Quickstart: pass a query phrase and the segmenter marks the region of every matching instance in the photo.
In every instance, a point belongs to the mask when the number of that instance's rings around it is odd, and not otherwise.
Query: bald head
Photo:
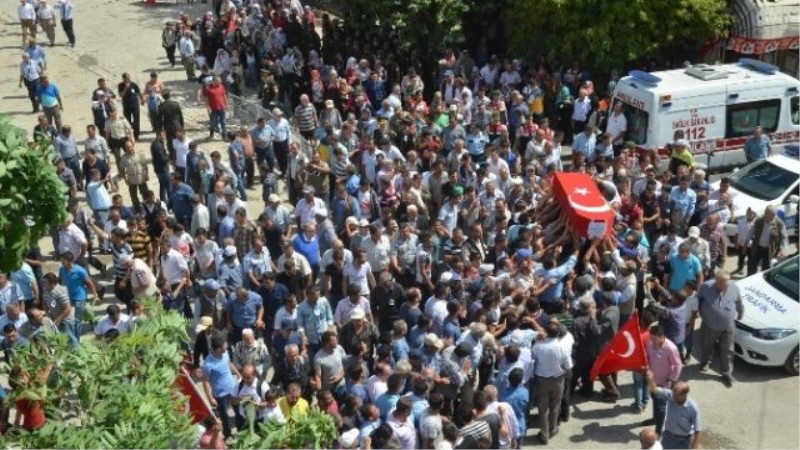
[[[651,449],[655,444],[658,441],[658,437],[654,429],[650,428],[646,428],[640,432],[639,437],[641,449]]]

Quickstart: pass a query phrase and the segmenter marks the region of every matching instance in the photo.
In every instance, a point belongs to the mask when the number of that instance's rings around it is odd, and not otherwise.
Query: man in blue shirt
[[[679,245],[678,250],[678,254],[670,257],[670,265],[671,269],[670,274],[667,275],[668,279],[668,289],[672,292],[676,292],[682,289],[688,280],[694,280],[699,287],[704,281],[702,266],[699,259],[691,253],[691,248],[689,243],[685,242]]]
[[[43,74],[40,78],[41,82],[37,88],[36,95],[46,117],[49,123],[54,124],[57,129],[62,129],[61,113],[63,110],[63,104],[58,87],[53,83],[51,83],[47,74]]]
[[[184,174],[177,171],[172,174],[170,181],[170,186],[168,198],[168,207],[173,213],[176,219],[187,229],[191,227],[191,219],[193,212],[193,206],[191,202],[191,197],[195,192],[189,185],[183,182]]]
[[[746,142],[744,148],[745,155],[748,163],[765,159],[771,155],[771,143],[770,139],[762,134],[762,126],[757,126],[754,130],[753,135]]]
[[[584,128],[584,132],[575,136],[572,148],[574,152],[584,155],[587,163],[591,164],[595,162],[596,158],[596,138],[593,127],[587,124]]]
[[[90,292],[92,297],[98,300],[96,286],[84,268],[74,263],[75,256],[70,252],[65,252],[61,254],[62,265],[59,270],[59,276],[62,282],[66,287],[70,301],[75,311],[75,326],[74,334],[78,342],[82,333],[83,321],[85,307],[88,299],[88,292]]]
[[[530,400],[530,395],[528,389],[522,383],[524,370],[520,368],[514,368],[508,376],[509,387],[503,390],[500,397],[501,401],[508,403],[512,408],[517,419],[519,430],[518,436],[525,436],[527,428],[527,417],[530,410],[529,406]]]
[[[223,433],[226,439],[232,436],[230,418],[228,412],[228,406],[232,397],[236,394],[237,386],[237,379],[240,375],[236,367],[232,364],[227,350],[228,345],[223,334],[216,332],[210,338],[210,352],[204,360],[202,370],[204,390],[211,406],[217,408],[218,416],[223,424]]]
[[[670,195],[670,199],[674,202],[674,210],[680,212],[679,222],[677,225],[681,228],[687,225],[688,221],[694,213],[697,195],[695,191],[689,188],[690,180],[689,176],[682,176],[679,181],[679,185],[672,188]]]
[[[269,171],[277,169],[277,162],[272,143],[275,137],[275,133],[273,129],[267,125],[264,118],[260,117],[257,122],[256,126],[252,128],[250,132],[257,159],[257,162],[260,166],[265,160],[269,165]]]
[[[13,323],[8,323],[2,329],[4,338],[1,345],[5,355],[6,364],[12,365],[15,349],[23,346],[29,344],[28,340],[19,334],[19,332]]]
[[[47,70],[47,66],[46,55],[44,50],[41,46],[37,45],[35,37],[28,40],[28,46],[25,47],[24,52],[30,56],[30,59],[38,62],[43,70]]]
[[[580,236],[576,233],[573,237],[573,254],[568,258],[566,262],[559,266],[556,266],[556,257],[547,257],[542,262],[543,268],[537,271],[538,276],[539,275],[550,284],[539,294],[539,300],[545,307],[545,311],[549,313],[549,305],[555,301],[562,299],[563,287],[563,280],[572,270],[576,265],[580,250]]]
[[[242,330],[246,328],[256,329],[260,329],[264,328],[263,315],[262,299],[258,294],[243,287],[238,287],[227,303],[228,314],[226,315],[228,322],[230,344],[235,345],[242,340]]]
[[[297,306],[297,331],[303,334],[308,350],[308,355],[316,355],[321,346],[321,338],[323,333],[335,325],[334,318],[332,309],[327,299],[320,296],[320,289],[318,284],[306,289],[306,299]]]

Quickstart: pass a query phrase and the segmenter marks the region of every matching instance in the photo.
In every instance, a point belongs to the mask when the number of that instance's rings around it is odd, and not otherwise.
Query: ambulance
[[[788,144],[796,144],[800,138],[800,80],[778,71],[777,67],[757,60],[743,59],[737,64],[709,65],[702,64],[690,66],[683,69],[655,72],[633,71],[617,83],[613,99],[622,102],[627,121],[626,141],[633,141],[639,151],[659,151],[661,169],[667,169],[669,153],[668,144],[674,143],[676,132],[681,131],[690,145],[698,165],[714,171],[745,165],[744,145],[756,126],[761,126],[764,134],[770,138],[774,150]]]

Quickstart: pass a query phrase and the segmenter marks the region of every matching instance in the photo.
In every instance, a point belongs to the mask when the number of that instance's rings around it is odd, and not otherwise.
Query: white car
[[[767,206],[774,205],[777,210],[777,215],[783,219],[787,229],[787,234],[793,235],[797,226],[798,204],[800,197],[800,160],[796,157],[779,154],[770,157],[764,160],[754,162],[737,171],[730,176],[730,187],[729,191],[734,209],[732,216],[726,227],[726,234],[730,237],[736,236],[738,219],[744,216],[749,207],[758,215],[762,215]],[[719,188],[720,181],[716,181],[711,187],[713,191]]]
[[[744,315],[741,321],[737,321],[734,336],[734,347],[736,355],[748,363],[763,366],[784,366],[792,375],[797,375],[800,370],[800,357],[798,351],[800,344],[800,257],[794,256],[778,264],[768,271],[758,273],[737,282],[744,305]]]

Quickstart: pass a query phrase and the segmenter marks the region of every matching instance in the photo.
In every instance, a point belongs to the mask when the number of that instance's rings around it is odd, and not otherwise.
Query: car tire
[[[785,363],[785,368],[791,375],[796,376],[800,373],[800,357],[799,350],[800,352],[800,347],[796,347],[790,354]]]

